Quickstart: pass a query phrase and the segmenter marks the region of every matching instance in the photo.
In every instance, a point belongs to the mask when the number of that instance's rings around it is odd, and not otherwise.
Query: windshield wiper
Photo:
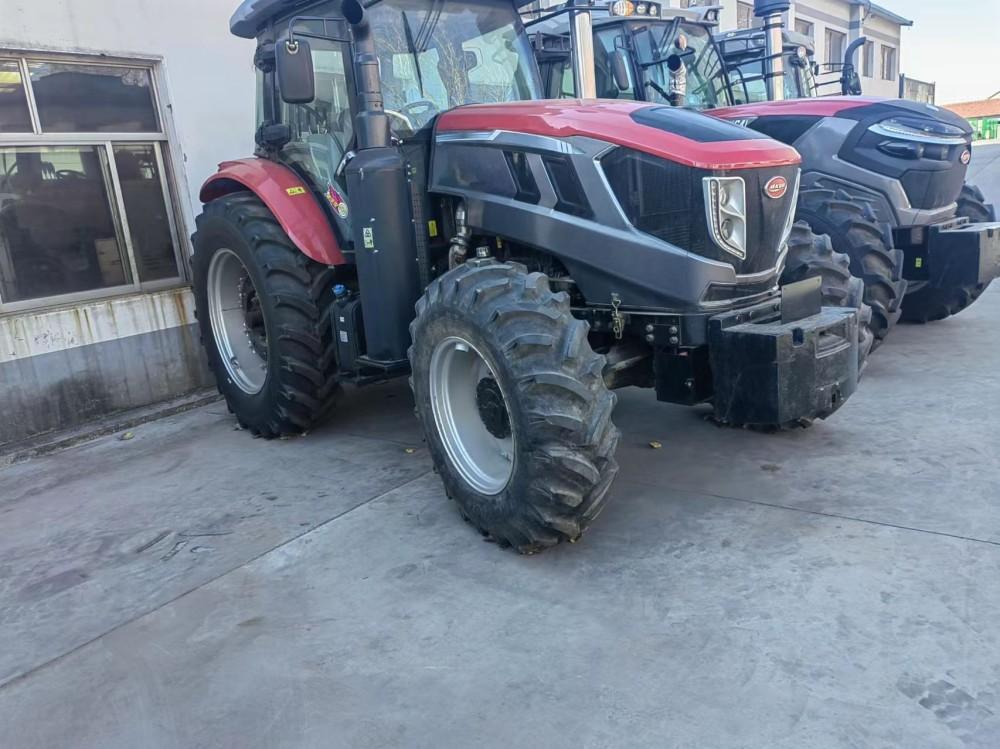
[[[670,99],[670,96],[667,91],[663,89],[660,85],[655,82],[651,80],[647,80],[645,83],[646,86],[653,89],[658,93],[669,103]]]
[[[419,54],[415,46],[414,39],[408,17],[405,11],[403,13],[403,22],[406,41],[412,56],[418,85],[421,96],[425,96],[421,68],[419,60]]]

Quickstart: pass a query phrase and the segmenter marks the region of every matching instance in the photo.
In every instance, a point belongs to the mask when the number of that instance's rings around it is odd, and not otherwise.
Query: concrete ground
[[[25,747],[552,747],[805,748],[816,747],[1000,747],[1000,504],[1000,288],[994,287],[970,310],[941,324],[899,328],[870,366],[862,388],[838,414],[806,431],[770,435],[715,428],[695,410],[656,404],[650,392],[623,390],[616,420],[623,429],[620,476],[607,509],[582,542],[523,558],[486,543],[459,519],[432,472],[403,382],[347,394],[333,422],[304,439],[269,443],[249,438],[217,403],[58,453],[0,471],[0,747]]]

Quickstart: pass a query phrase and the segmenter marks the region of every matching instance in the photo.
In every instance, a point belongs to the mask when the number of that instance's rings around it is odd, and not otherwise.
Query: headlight
[[[797,171],[794,178],[794,183],[792,188],[788,214],[779,246],[779,252],[782,256],[786,252],[789,239],[795,222],[795,218],[800,182],[801,171]]]
[[[746,189],[744,180],[740,177],[704,177],[703,184],[707,220],[713,240],[719,247],[742,260],[746,258]]]
[[[635,4],[629,0],[618,0],[610,6],[610,14],[617,16],[629,16],[635,14]]]
[[[961,128],[931,119],[912,117],[894,117],[875,124],[869,127],[869,131],[878,135],[895,139],[935,145],[960,145],[965,143],[967,139],[966,134]]]
[[[636,4],[635,9],[636,15],[646,15],[648,11],[648,7],[647,3],[640,2]]]

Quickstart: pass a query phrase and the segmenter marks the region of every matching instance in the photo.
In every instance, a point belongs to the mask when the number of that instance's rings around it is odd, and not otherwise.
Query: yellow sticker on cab
[[[306,188],[301,186],[297,186],[286,189],[287,196],[296,196],[306,194]]]

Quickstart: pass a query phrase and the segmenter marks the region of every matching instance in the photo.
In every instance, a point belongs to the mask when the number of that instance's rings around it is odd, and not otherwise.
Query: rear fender
[[[346,262],[341,246],[331,226],[330,221],[315,197],[299,176],[286,166],[261,158],[249,158],[221,163],[218,172],[210,177],[201,188],[200,200],[206,203],[236,192],[250,191],[260,198],[273,214],[296,247],[309,258],[325,265],[340,265]]]

